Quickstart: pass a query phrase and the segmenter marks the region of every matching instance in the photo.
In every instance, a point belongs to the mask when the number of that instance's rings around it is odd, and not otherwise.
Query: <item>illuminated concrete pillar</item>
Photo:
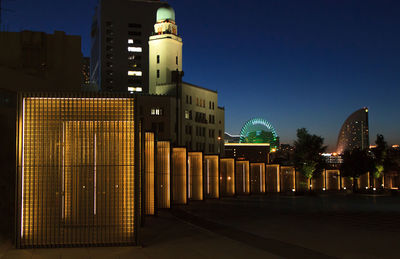
[[[188,198],[192,200],[203,200],[203,156],[202,152],[188,152]]]
[[[222,158],[224,159],[220,159],[220,184],[221,196],[234,196],[235,194],[235,160],[232,158]]]
[[[172,204],[187,204],[187,153],[186,148],[173,148],[172,151]]]
[[[266,165],[266,191],[269,192],[280,192],[280,165]]]
[[[155,137],[154,133],[150,132],[145,132],[145,154],[144,158],[145,172],[144,178],[145,182],[144,190],[145,198],[145,215],[155,215],[155,179]]]
[[[158,208],[170,208],[170,201],[171,193],[170,189],[171,171],[171,153],[170,142],[166,141],[158,141],[157,144],[157,184],[158,194],[157,198]]]
[[[265,164],[263,163],[251,163],[250,166],[250,190],[252,194],[256,194],[265,193]]]
[[[219,156],[217,155],[205,155],[204,158],[204,179],[203,184],[204,182],[204,187],[205,197],[208,198],[212,198],[216,199],[220,197],[219,192]]]
[[[236,161],[236,173],[235,177],[236,185],[235,191],[236,189],[236,194],[240,194],[245,195],[250,194],[250,165],[249,161]]]

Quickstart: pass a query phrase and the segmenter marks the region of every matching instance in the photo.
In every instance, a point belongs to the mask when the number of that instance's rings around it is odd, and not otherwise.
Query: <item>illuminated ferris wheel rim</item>
[[[252,119],[251,119],[245,123],[240,132],[241,139],[243,137],[247,137],[248,134],[253,131],[250,130],[252,126],[261,125],[267,127],[272,133],[274,137],[274,138],[278,138],[275,128],[272,126],[273,125],[266,120],[261,118],[254,118]]]

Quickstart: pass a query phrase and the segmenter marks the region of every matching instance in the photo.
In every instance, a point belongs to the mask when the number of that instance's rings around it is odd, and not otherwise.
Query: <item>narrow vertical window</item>
[[[157,70],[157,78],[160,78],[160,70]]]
[[[176,56],[176,65],[178,65],[178,56]]]
[[[157,64],[161,63],[160,62],[160,55],[157,55]]]

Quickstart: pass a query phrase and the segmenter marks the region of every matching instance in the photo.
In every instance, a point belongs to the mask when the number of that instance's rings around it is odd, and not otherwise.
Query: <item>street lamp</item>
[[[221,138],[219,135],[218,140],[218,154],[220,154],[220,150],[221,144],[220,145]]]

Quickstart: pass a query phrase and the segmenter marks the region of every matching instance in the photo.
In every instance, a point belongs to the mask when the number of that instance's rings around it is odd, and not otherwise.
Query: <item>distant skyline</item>
[[[274,126],[283,143],[293,143],[298,128],[305,127],[312,133],[323,137],[331,152],[335,149],[340,127],[350,114],[363,107],[369,107],[370,144],[374,143],[377,134],[383,134],[389,144],[400,144],[400,18],[398,14],[400,1],[377,0],[339,1],[298,0],[198,1],[170,0],[170,5],[176,10],[176,21],[184,42],[183,67],[185,74],[184,81],[219,91],[219,105],[226,108],[226,131],[237,135],[242,125],[253,117],[265,118]],[[34,0],[3,0],[3,7],[15,12],[3,12],[3,28],[11,31],[32,30],[53,33],[55,29],[65,31],[68,35],[82,35],[82,51],[85,56],[90,56],[90,28],[97,0],[72,0],[66,1]]]

